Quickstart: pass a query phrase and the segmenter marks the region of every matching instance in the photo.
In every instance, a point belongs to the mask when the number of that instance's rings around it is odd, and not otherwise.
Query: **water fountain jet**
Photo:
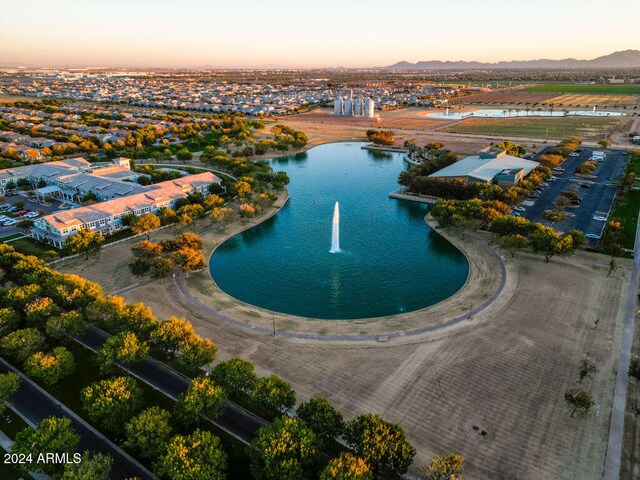
[[[335,203],[334,212],[332,226],[332,241],[330,253],[340,253],[339,230],[340,215],[339,212],[339,203],[337,202]]]

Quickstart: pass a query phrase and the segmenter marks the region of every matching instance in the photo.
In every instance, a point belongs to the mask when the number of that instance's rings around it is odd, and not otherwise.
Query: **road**
[[[134,376],[172,399],[177,400],[179,395],[187,389],[190,383],[190,379],[172,369],[163,363],[151,358],[130,366],[126,370]],[[258,417],[235,403],[227,401],[225,411],[221,417],[211,421],[216,426],[241,442],[247,444],[252,440],[258,429],[267,424],[265,420]],[[84,333],[76,340],[86,347],[95,351],[108,339],[110,335],[94,326],[88,325]]]
[[[614,395],[604,472],[604,480],[618,480],[620,476],[620,467],[622,448],[628,384],[628,374],[631,356],[635,319],[637,315],[637,296],[640,273],[640,221],[636,233],[632,276],[629,285],[628,302],[626,308],[626,314],[614,389]]]
[[[79,453],[85,450],[110,454],[113,459],[111,474],[112,480],[138,477],[142,479],[157,479],[154,475],[78,416],[5,361],[0,358],[0,373],[7,373],[12,371],[21,375],[22,379],[19,390],[6,402],[10,407],[28,423],[34,426],[41,422],[45,418],[53,416],[70,418],[74,428],[81,437],[78,449]]]

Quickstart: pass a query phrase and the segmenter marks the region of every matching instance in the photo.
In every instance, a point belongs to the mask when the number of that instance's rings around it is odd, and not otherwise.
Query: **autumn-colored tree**
[[[378,415],[366,414],[357,417],[346,425],[344,436],[350,446],[356,451],[357,455],[366,460],[376,473],[383,469],[398,475],[404,474],[413,461],[416,450],[406,439],[404,431],[400,426],[386,421]]]
[[[566,216],[565,212],[562,211],[557,209],[552,209],[554,210],[547,210],[543,212],[542,213],[542,217],[548,220],[549,222],[554,223],[562,222],[565,218]]]
[[[341,435],[344,429],[344,422],[342,414],[329,403],[326,399],[319,397],[313,397],[310,400],[299,405],[297,409],[297,417],[304,421],[307,426],[312,429],[317,436],[325,440],[332,440]]]
[[[81,391],[81,399],[83,407],[93,422],[106,429],[113,432],[123,431],[125,423],[142,407],[142,391],[133,378],[129,377],[117,377],[99,381],[93,383]]]
[[[211,210],[215,208],[222,207],[223,204],[224,206],[224,200],[219,196],[215,194],[211,194],[206,197],[204,201],[204,206],[206,210]]]
[[[146,213],[139,216],[135,216],[130,222],[130,227],[132,231],[136,234],[146,233],[147,241],[149,238],[149,231],[157,229],[161,226],[161,221],[159,217],[152,213]]]
[[[153,406],[141,412],[130,420],[125,427],[126,441],[123,443],[125,448],[138,454],[143,458],[152,460],[156,459],[166,451],[166,447],[172,430],[170,423],[171,416],[170,412],[157,406]]]
[[[63,347],[55,347],[51,353],[37,352],[26,359],[24,366],[25,371],[29,376],[40,380],[44,383],[50,386],[56,384],[59,380],[72,374],[75,369],[75,364],[73,355],[70,351]]]
[[[110,473],[113,460],[111,456],[107,454],[97,453],[92,453],[86,450],[82,455],[79,463],[72,462],[65,464],[62,475],[61,480],[109,480],[111,477]]]
[[[35,429],[27,427],[17,433],[11,449],[12,453],[23,454],[32,458],[32,462],[21,465],[25,470],[36,472],[44,472],[52,476],[57,476],[61,473],[64,464],[55,462],[38,462],[37,460],[40,454],[67,454],[70,458],[76,452],[80,437],[72,426],[71,420],[67,418],[48,417],[41,421]]]
[[[226,394],[223,388],[217,385],[210,379],[206,377],[197,377],[192,380],[187,390],[179,395],[178,401],[175,405],[176,415],[185,426],[190,426],[199,423],[201,417],[206,417],[212,419],[218,418],[224,412],[225,406]]]
[[[189,247],[182,247],[173,253],[172,257],[174,264],[185,272],[189,272],[203,268],[205,264],[204,254],[200,251]]]
[[[324,470],[320,474],[319,480],[374,480],[374,476],[369,466],[364,459],[355,456],[350,453],[343,453],[337,458],[332,459]]]
[[[250,204],[246,203],[243,203],[239,205],[239,207],[240,217],[245,218],[249,218],[254,217],[257,213],[257,208],[254,206]]]
[[[210,374],[211,378],[218,384],[223,386],[230,395],[236,395],[240,393],[249,394],[253,391],[257,378],[255,373],[253,364],[239,358],[235,357],[218,364],[213,368]]]
[[[256,383],[252,395],[253,401],[262,406],[267,408],[271,408],[280,412],[284,413],[290,410],[295,406],[296,398],[295,392],[289,383],[273,374],[268,377],[261,377]]]
[[[178,356],[182,351],[186,342],[196,336],[192,324],[185,319],[172,316],[168,320],[158,322],[155,329],[151,335],[151,342],[157,347],[161,349],[166,353],[172,356]]]
[[[146,342],[140,340],[134,332],[122,332],[107,339],[102,346],[98,349],[96,359],[102,372],[109,372],[115,364],[119,363],[126,366],[143,360],[149,356],[149,347]]]
[[[459,455],[449,453],[444,455],[435,457],[426,469],[423,476],[425,480],[462,480],[464,458]]]
[[[41,327],[46,323],[47,319],[58,314],[59,313],[59,309],[52,299],[47,297],[42,297],[34,300],[25,307],[25,314],[28,326]]]
[[[225,207],[221,207],[217,208],[214,208],[212,212],[212,217],[216,223],[220,224],[223,230],[226,228],[226,225],[234,221],[236,217],[236,213],[229,208]]]
[[[226,480],[227,457],[221,445],[219,438],[207,431],[197,429],[191,435],[176,435],[169,442],[166,452],[155,465],[154,470],[156,474],[171,480]]]
[[[93,232],[87,229],[83,229],[66,239],[63,246],[64,250],[72,254],[84,254],[87,259],[88,259],[90,255],[94,255],[98,254],[105,240],[103,235],[98,232]]]
[[[13,372],[9,372],[4,374],[0,374],[0,413],[2,413],[6,407],[5,403],[8,398],[16,392],[19,388],[21,379],[19,375]]]
[[[316,436],[311,429],[298,419],[285,416],[277,418],[271,423],[261,428],[250,444],[248,451],[251,458],[251,470],[255,478],[270,480],[305,480],[313,477],[313,472],[317,469],[320,453],[320,444]]]
[[[235,189],[237,194],[239,198],[244,199],[251,195],[252,189],[251,185],[248,182],[244,181],[239,181],[235,183]]]
[[[604,149],[606,150],[607,149],[612,145],[612,141],[608,139],[605,139],[598,141],[598,145],[599,145]]]

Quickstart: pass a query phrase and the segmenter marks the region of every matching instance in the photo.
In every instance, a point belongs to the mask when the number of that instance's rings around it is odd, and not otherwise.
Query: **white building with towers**
[[[343,96],[336,93],[334,103],[334,115],[337,116],[375,118],[375,103],[371,98],[357,97],[354,99],[352,90],[348,96]]]

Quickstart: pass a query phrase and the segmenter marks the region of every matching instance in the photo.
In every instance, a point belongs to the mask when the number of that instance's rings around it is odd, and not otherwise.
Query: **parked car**
[[[5,193],[5,196],[8,197],[12,197],[17,195],[17,193],[13,192],[9,192]]]
[[[521,215],[520,213],[514,210],[513,209],[510,213],[510,215],[520,217]]]
[[[521,206],[515,206],[513,210],[522,212],[526,211],[526,208],[525,208]]]
[[[579,153],[573,152],[568,155],[571,157],[579,157],[580,155]]]
[[[605,222],[607,221],[607,217],[599,216],[595,216],[594,215],[593,220]]]
[[[553,171],[560,172],[564,172],[565,170],[565,169],[560,167],[557,167],[553,168]]]
[[[582,188],[591,188],[591,185],[586,183],[581,183],[578,185]]]
[[[596,234],[588,233],[589,234],[585,234],[585,237],[589,239],[600,239],[601,237],[601,236]]]
[[[549,187],[549,184],[545,182],[541,183],[540,186],[544,188]]]
[[[10,220],[3,222],[3,226],[12,226],[18,223],[16,220],[10,219],[12,220]]]
[[[570,200],[570,205],[573,205],[580,206],[581,202],[581,200],[577,199],[574,199]]]

